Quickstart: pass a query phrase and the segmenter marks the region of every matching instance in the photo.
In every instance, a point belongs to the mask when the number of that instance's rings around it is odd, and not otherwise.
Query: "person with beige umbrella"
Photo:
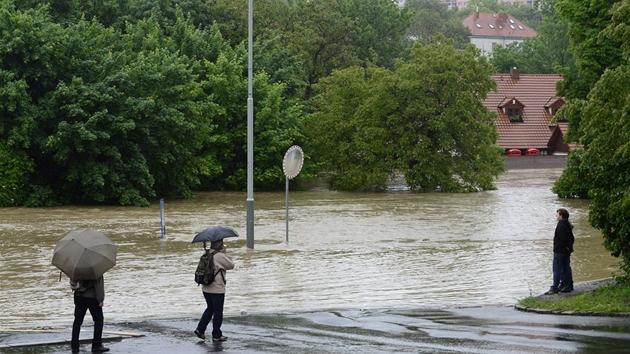
[[[74,293],[74,318],[71,342],[72,353],[79,353],[80,349],[79,342],[80,331],[85,315],[89,311],[94,322],[94,330],[91,351],[97,353],[110,351],[102,345],[102,335],[104,320],[102,308],[104,304],[105,295],[103,274],[115,265],[117,249],[116,245],[108,238],[98,231],[88,229],[72,231],[57,243],[53,255],[52,264],[56,266],[71,279],[70,283]]]

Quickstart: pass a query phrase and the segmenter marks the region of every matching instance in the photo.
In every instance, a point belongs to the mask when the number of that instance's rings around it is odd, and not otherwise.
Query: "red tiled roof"
[[[556,91],[556,83],[562,79],[562,75],[548,74],[521,74],[518,79],[513,79],[510,74],[498,74],[491,77],[497,82],[497,92],[490,92],[483,104],[492,111],[497,113],[498,117],[495,123],[499,134],[498,145],[505,148],[517,148],[521,149],[530,148],[545,149],[549,147],[551,135],[557,124],[550,124],[553,117],[546,107],[558,99],[555,95]],[[510,122],[506,113],[502,109],[506,100],[514,99],[523,106],[520,115],[524,122]],[[562,133],[566,132],[566,123],[559,123]]]
[[[474,12],[462,21],[463,25],[470,29],[472,36],[481,36],[498,37],[517,38],[521,39],[525,37],[535,37],[537,32],[517,19],[507,14],[498,14]]]

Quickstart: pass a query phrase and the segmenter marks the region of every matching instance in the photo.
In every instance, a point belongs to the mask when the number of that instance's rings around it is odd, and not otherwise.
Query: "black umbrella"
[[[215,226],[208,228],[198,234],[193,238],[192,243],[200,242],[204,242],[204,248],[205,246],[205,242],[212,242],[221,240],[225,238],[232,237],[238,237],[239,235],[234,229],[226,226]]]

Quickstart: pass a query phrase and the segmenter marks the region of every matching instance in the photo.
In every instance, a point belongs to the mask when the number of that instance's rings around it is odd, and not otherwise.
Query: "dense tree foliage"
[[[406,10],[400,10],[391,0],[321,0],[317,1],[295,0],[267,0],[254,2],[254,41],[260,44],[270,41],[294,58],[299,65],[302,97],[306,99],[312,98],[312,86],[335,70],[370,62],[390,68],[406,47],[405,34],[408,28],[410,13]],[[246,40],[247,32],[247,2],[236,2],[228,0],[207,1],[202,5],[204,9],[201,23],[216,23],[224,37],[234,46]],[[255,65],[259,65],[258,60],[254,60]]]
[[[440,0],[407,0],[404,6],[414,12],[413,13],[408,33],[409,37],[425,43],[436,38],[437,33],[453,40],[456,48],[463,49],[470,42],[468,37],[471,33],[463,24],[461,18],[457,17],[457,11],[448,8],[446,3]]]
[[[0,65],[0,97],[5,98],[0,104],[3,165],[4,189],[22,191],[2,193],[2,204],[49,205],[53,203],[112,203],[126,205],[147,205],[149,198],[167,196],[192,196],[192,190],[201,186],[212,189],[243,189],[245,182],[247,80],[245,75],[246,52],[243,46],[233,48],[223,40],[217,27],[197,28],[178,9],[171,26],[166,26],[155,13],[145,19],[126,24],[124,32],[92,20],[77,19],[74,23],[62,25],[52,21],[47,5],[21,11],[5,0],[1,12]],[[293,144],[302,141],[300,124],[304,117],[299,102],[286,97],[284,84],[271,81],[265,72],[258,72],[255,81],[258,141],[256,175],[259,189],[280,188],[284,180],[280,165],[284,151]]]
[[[316,1],[298,0],[286,2],[282,0],[271,0],[261,5],[264,18],[261,19],[263,25],[258,25],[258,39],[279,38],[284,48],[302,64],[304,86],[303,99],[312,98],[312,88],[320,79],[329,75],[334,70],[359,65],[365,66],[368,62],[391,68],[396,58],[400,57],[405,47],[405,34],[408,28],[410,13],[406,10],[400,10],[391,0],[322,0]]]
[[[0,180],[0,205],[52,205],[61,203],[147,205],[152,198],[172,196],[191,197],[196,190],[242,190],[246,188],[247,54],[247,3],[227,0],[23,0],[0,0]],[[401,173],[415,190],[465,191],[492,188],[492,180],[502,164],[493,146],[496,136],[491,116],[479,103],[491,86],[487,61],[466,47],[467,31],[460,23],[468,10],[450,11],[438,0],[410,0],[403,10],[392,0],[266,0],[254,2],[254,186],[258,191],[284,188],[281,160],[287,148],[294,144],[304,146],[309,162],[293,184],[316,173],[321,165],[333,172],[344,160],[374,164],[364,168],[371,175],[346,178],[337,169],[335,187],[349,189],[380,188],[391,173]],[[364,135],[348,134],[366,159],[358,161],[353,149],[323,143],[340,139],[348,123]],[[540,14],[524,8],[509,8],[533,23]],[[355,118],[345,122],[334,115],[335,109]],[[346,95],[361,95],[366,100],[345,102]],[[351,78],[357,92],[343,91]],[[498,12],[509,12],[501,5],[488,4]],[[416,47],[410,51],[410,37],[418,38]],[[377,150],[371,143],[381,141]],[[321,91],[314,91],[322,80]]]
[[[553,189],[560,197],[588,197],[592,199],[589,209],[589,222],[603,233],[605,247],[615,256],[623,258],[622,267],[626,274],[625,280],[630,280],[630,88],[630,7],[629,1],[563,1],[558,2],[558,10],[570,20],[570,35],[579,71],[577,79],[570,80],[563,88],[570,99],[561,112],[570,122],[572,137],[582,148],[571,153],[567,167]],[[582,92],[588,92],[584,97]]]
[[[399,172],[412,189],[423,191],[470,191],[493,188],[493,180],[503,168],[501,153],[496,145],[497,133],[493,121],[495,116],[480,103],[496,84],[489,76],[493,69],[472,45],[464,52],[456,51],[451,41],[442,37],[428,45],[414,44],[408,60],[398,62],[393,71],[371,66],[365,69],[357,67],[335,72],[319,84],[322,93],[318,101],[312,129],[316,150],[329,174],[329,183],[333,188],[346,189],[384,188],[388,179]]]

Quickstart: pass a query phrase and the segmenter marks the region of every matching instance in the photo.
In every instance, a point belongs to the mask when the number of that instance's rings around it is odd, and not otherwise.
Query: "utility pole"
[[[252,86],[253,64],[253,0],[248,0],[248,87],[247,110],[247,198],[246,202],[247,212],[247,248],[254,249],[254,208],[253,185],[253,172],[254,168],[253,153],[253,90]]]

